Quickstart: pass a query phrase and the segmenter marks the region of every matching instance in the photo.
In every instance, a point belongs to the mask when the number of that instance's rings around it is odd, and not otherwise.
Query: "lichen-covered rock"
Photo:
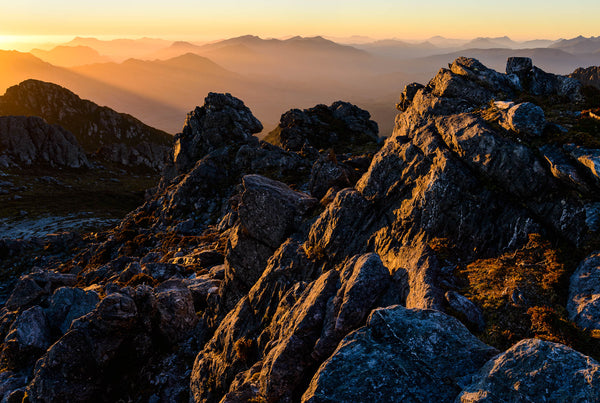
[[[451,401],[460,391],[463,380],[477,371],[497,351],[478,340],[457,320],[438,311],[409,309],[397,306],[373,310],[366,325],[345,337],[331,357],[321,365],[303,396],[301,401],[314,403],[321,402],[381,401],[400,402]]]
[[[565,150],[569,153],[571,157],[575,159],[580,166],[595,180],[597,184],[600,184],[600,149],[591,149],[583,147],[572,145],[574,144],[568,144],[564,146]]]
[[[472,379],[470,384],[465,387],[456,401],[464,403],[504,401],[508,402],[525,401],[548,402],[594,402],[600,400],[600,365],[594,360],[564,345],[535,339],[527,339],[518,343],[502,354],[488,362]]]
[[[584,259],[579,265],[571,277],[569,289],[569,299],[567,305],[567,309],[570,319],[574,321],[580,327],[586,329],[600,329],[600,253],[595,252]]]
[[[540,107],[529,102],[525,102],[513,106],[507,111],[505,125],[509,129],[513,130],[520,134],[529,134],[533,136],[540,136],[545,128],[546,122],[544,112]]]
[[[171,344],[175,343],[186,337],[189,332],[195,327],[198,321],[194,307],[193,295],[181,280],[172,280],[164,283],[157,287],[155,291],[156,302],[158,317],[158,329],[166,341]]]
[[[445,293],[445,298],[451,308],[465,318],[469,324],[476,326],[479,329],[483,329],[485,325],[483,314],[480,308],[475,305],[474,303],[464,296],[454,291],[449,291]]]

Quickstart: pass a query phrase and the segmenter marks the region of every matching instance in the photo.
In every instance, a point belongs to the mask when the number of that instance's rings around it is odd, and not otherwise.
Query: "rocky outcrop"
[[[359,145],[378,141],[378,128],[377,123],[371,120],[368,112],[346,102],[338,101],[329,106],[320,105],[304,110],[292,109],[281,116],[281,120],[277,128],[266,137],[267,141],[280,146],[286,150],[309,153],[311,149],[323,149],[332,148],[338,152],[343,151],[350,146],[355,147]]]
[[[108,107],[99,106],[90,101],[82,99],[67,89],[54,84],[36,80],[26,80],[18,85],[8,88],[0,100],[0,115],[14,115],[37,116],[54,125],[59,125],[72,133],[77,141],[88,155],[99,151],[99,155],[106,160],[126,165],[145,166],[160,171],[170,159],[170,152],[172,137],[166,133],[148,126],[129,115],[116,112]]]
[[[256,119],[242,101],[228,94],[209,93],[205,100],[205,106],[197,108],[188,114],[183,131],[175,136],[173,152],[174,172],[169,175],[176,176],[189,171],[195,163],[207,154],[219,148],[229,145],[235,145],[239,146],[253,139],[253,134],[260,132],[263,128],[261,123]]]
[[[54,167],[63,167],[74,168],[91,167],[83,150],[73,135],[58,125],[51,125],[38,117],[10,116],[0,116],[0,165],[6,167],[14,165],[19,166],[30,166],[36,164],[47,164]]]
[[[599,245],[600,202],[596,180],[587,161],[594,155],[594,136],[580,133],[576,114],[559,112],[583,94],[575,81],[542,72],[526,59],[510,59],[506,75],[487,68],[475,59],[459,58],[424,85],[409,85],[403,93],[393,134],[372,158],[366,151],[375,145],[368,116],[343,103],[286,113],[276,134],[283,147],[259,141],[252,135],[261,127],[244,103],[228,94],[210,94],[190,115],[173,151],[176,158],[146,202],[110,231],[86,236],[79,254],[36,261],[42,268],[21,277],[0,316],[4,389],[2,395],[27,396],[32,401],[130,400],[215,402],[378,401],[533,400],[547,391],[560,399],[567,394],[596,401],[596,361],[598,345],[589,325],[574,326],[565,313],[564,282],[574,268],[570,263]],[[593,312],[593,256],[572,279],[574,312]],[[21,244],[3,242],[2,256],[18,256]],[[558,340],[583,351],[578,353],[562,344],[525,340],[533,337]]]
[[[600,366],[596,361],[560,344],[534,339],[528,339],[520,342],[502,354],[486,363],[480,371],[472,377],[471,383],[466,386],[456,401],[465,403],[480,402],[513,401],[548,401],[574,401],[591,402],[600,400]]]
[[[569,77],[579,80],[582,84],[587,85],[596,86],[594,87],[600,88],[600,66],[592,66],[585,68],[579,68],[569,75]]]

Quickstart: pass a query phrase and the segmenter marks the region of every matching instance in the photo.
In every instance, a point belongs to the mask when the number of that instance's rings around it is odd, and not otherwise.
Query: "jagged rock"
[[[337,193],[334,200],[320,216],[311,228],[307,243],[307,249],[311,257],[326,257],[334,259],[361,252],[362,239],[356,235],[363,232],[370,222],[368,217],[371,213],[368,202],[355,189],[345,189]]]
[[[279,145],[285,150],[301,152],[306,146],[321,149],[333,148],[338,152],[346,148],[371,142],[378,142],[378,124],[370,119],[370,113],[346,102],[338,101],[329,106],[319,105],[305,110],[293,109],[283,114],[277,128],[265,138],[274,144]]]
[[[252,114],[242,101],[228,94],[209,93],[205,100],[204,106],[198,107],[188,114],[182,133],[176,135],[174,141],[174,172],[173,177],[189,171],[195,163],[207,154],[229,144],[242,144],[255,139],[252,135],[259,132],[263,129],[262,125]]]
[[[435,77],[428,83],[427,87],[431,89],[432,94],[437,97],[448,98],[459,98],[464,100],[471,104],[480,105],[486,103],[493,98],[493,92],[475,82],[468,79],[464,76],[447,69],[441,69]]]
[[[582,147],[577,146],[572,144],[568,144],[563,147],[570,155],[570,156],[576,160],[579,165],[583,167],[586,171],[596,182],[600,184],[600,150],[596,149],[590,149]]]
[[[84,100],[65,88],[51,83],[30,79],[7,89],[5,95],[0,98],[0,115],[14,115],[39,116],[52,124],[57,124],[72,133],[86,153],[93,153],[104,147],[103,157],[118,163],[137,164],[154,168],[161,168],[170,158],[171,135],[148,126],[129,115],[118,113],[107,107],[101,107],[90,101]],[[125,154],[129,157],[124,159]]]
[[[71,330],[50,348],[47,352],[36,364],[31,382],[28,387],[28,394],[31,402],[60,401],[85,402],[103,396],[104,393],[100,385],[100,371],[92,353],[92,347],[82,332],[78,330]]]
[[[61,335],[67,332],[73,321],[91,312],[96,306],[99,301],[99,297],[97,293],[93,291],[86,291],[80,288],[72,287],[61,287],[55,291],[49,301],[49,306],[46,312],[50,325],[59,331]]]
[[[164,337],[169,343],[176,343],[184,337],[196,326],[198,319],[195,312],[192,294],[182,281],[172,280],[164,283],[157,287],[155,292],[158,315],[158,329]]]
[[[4,340],[3,346],[0,358],[0,362],[12,369],[20,369],[28,365],[49,347],[51,343],[48,321],[44,311],[40,306],[35,306],[23,312],[15,321],[10,328]]]
[[[321,365],[302,398],[303,402],[389,401],[393,402],[418,401],[451,401],[460,391],[463,378],[473,374],[497,351],[478,340],[457,320],[438,311],[410,309],[397,306],[373,310],[366,325],[344,338],[332,356]]]
[[[552,174],[558,179],[581,192],[589,192],[589,187],[586,182],[578,172],[574,165],[569,160],[559,147],[547,145],[540,148],[540,151],[550,167]]]
[[[348,168],[338,163],[334,156],[328,155],[330,156],[321,156],[312,166],[309,187],[311,195],[320,200],[332,186],[338,189],[337,190],[351,186],[350,173]]]
[[[579,80],[582,84],[587,85],[591,85],[600,88],[600,66],[591,66],[586,68],[577,68],[574,72],[569,75],[569,77]]]
[[[485,323],[481,309],[474,304],[474,303],[464,296],[454,291],[447,291],[445,294],[445,298],[451,308],[463,316],[470,324],[475,326],[480,330],[485,327]]]
[[[318,204],[317,200],[305,194],[291,190],[287,185],[258,175],[248,175],[243,178],[244,191],[241,196],[241,203],[238,209],[240,222],[230,237],[227,249],[225,277],[227,284],[234,283],[236,288],[247,291],[260,277],[266,266],[267,260],[286,238],[299,228],[302,221],[310,210]]]
[[[567,309],[570,319],[574,321],[580,327],[586,329],[600,329],[600,252],[595,252],[584,259],[579,265],[571,277],[569,289],[569,297],[567,305]]]
[[[27,377],[23,374],[14,373],[9,371],[2,371],[0,374],[0,400],[3,402],[12,403],[9,397],[13,392],[25,385],[27,381]]]
[[[600,365],[594,360],[570,348],[560,344],[534,339],[529,339],[521,341],[502,354],[486,363],[483,367],[472,379],[470,384],[465,387],[456,401],[461,402],[534,401],[552,402],[557,401],[572,401],[591,402],[600,400]]]
[[[26,275],[20,278],[6,303],[6,307],[11,310],[18,309],[25,309],[35,304],[41,303],[53,293],[56,288],[63,286],[73,286],[77,280],[75,275],[57,273],[53,271],[39,270]]]
[[[10,116],[0,116],[0,148],[5,156],[16,165],[30,166],[34,164],[44,163],[53,166],[61,166],[73,168],[91,167],[82,148],[71,133],[59,126],[47,124],[44,120],[38,117]]]
[[[401,111],[405,111],[409,107],[413,100],[418,90],[424,88],[424,85],[417,83],[411,83],[406,85],[403,91],[400,96],[400,101],[397,105],[397,109]]]
[[[259,175],[246,175],[241,179],[244,189],[238,212],[241,222],[251,237],[263,242],[272,248],[277,248],[289,234],[298,228],[304,215],[317,204],[317,200],[305,194],[291,190],[288,186],[283,183],[269,179]]]

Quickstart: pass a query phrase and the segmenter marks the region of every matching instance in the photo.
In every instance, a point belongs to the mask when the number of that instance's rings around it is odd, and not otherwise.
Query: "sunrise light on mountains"
[[[596,1],[394,1],[380,0],[122,1],[27,0],[16,2],[0,1],[0,402],[262,402],[266,403],[481,402],[600,402],[600,4]]]

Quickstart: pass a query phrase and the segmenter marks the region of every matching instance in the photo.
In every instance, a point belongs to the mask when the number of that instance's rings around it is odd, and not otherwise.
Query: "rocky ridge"
[[[569,75],[569,76],[578,80],[585,85],[589,85],[594,86],[600,88],[600,66],[593,66],[586,68],[579,68]]]
[[[117,163],[127,166],[143,166],[160,171],[169,160],[172,137],[166,133],[148,126],[129,115],[118,113],[107,107],[101,107],[90,101],[84,100],[65,88],[54,84],[36,80],[28,80],[7,89],[4,95],[0,97],[0,116],[37,116],[54,125],[58,125],[71,132],[88,156],[93,154],[103,160]]]
[[[550,402],[574,396],[583,401],[600,400],[598,361],[600,345],[589,325],[600,318],[595,302],[596,285],[585,280],[596,276],[600,202],[593,135],[581,136],[582,122],[573,109],[589,107],[589,99],[576,80],[543,72],[526,59],[509,58],[506,75],[489,69],[474,59],[459,58],[425,85],[409,84],[400,97],[394,132],[375,155],[362,152],[378,148],[369,114],[345,103],[286,112],[276,133],[280,146],[259,141],[252,135],[262,128],[242,101],[227,94],[209,94],[203,105],[191,112],[173,150],[175,159],[148,200],[109,232],[85,235],[76,248],[47,249],[40,267],[20,277],[0,314],[2,397],[14,401],[72,401],[101,400],[229,402],[433,401],[515,401],[547,396]],[[0,253],[20,255],[27,245],[6,244]],[[344,119],[331,118],[342,107]]]
[[[52,166],[62,166],[72,168],[90,167],[90,164],[83,150],[73,135],[58,125],[49,125],[42,119],[38,117],[8,116],[0,116],[0,166],[6,168],[13,165],[19,165],[30,166],[35,163],[46,163]]]

